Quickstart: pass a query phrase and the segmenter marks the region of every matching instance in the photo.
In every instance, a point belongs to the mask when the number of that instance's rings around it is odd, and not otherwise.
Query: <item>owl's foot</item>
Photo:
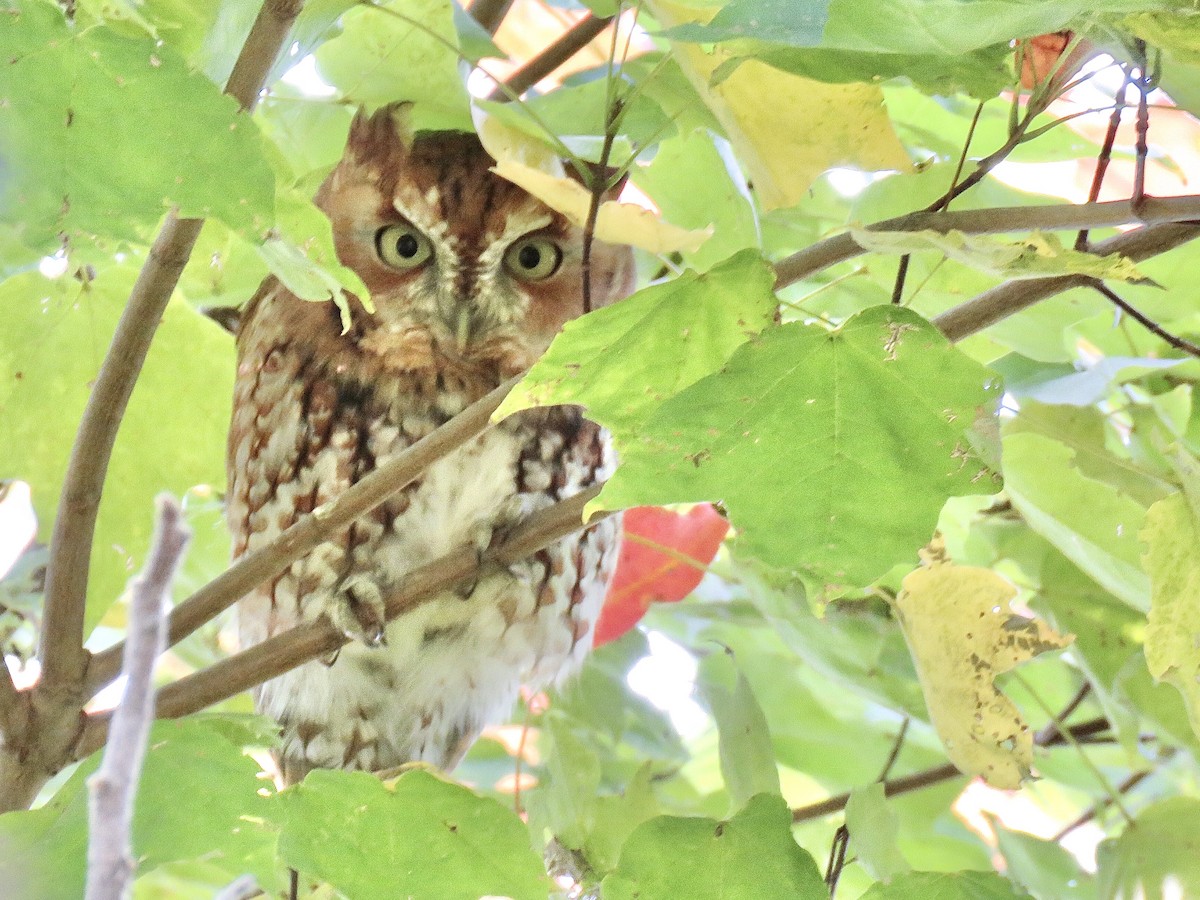
[[[333,625],[349,637],[371,647],[379,646],[386,643],[385,631],[386,627],[385,606],[381,589],[377,580],[369,574],[357,574],[344,579],[336,590],[328,608],[328,615]]]

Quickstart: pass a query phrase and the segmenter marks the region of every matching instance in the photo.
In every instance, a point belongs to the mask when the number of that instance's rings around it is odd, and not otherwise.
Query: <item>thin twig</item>
[[[347,636],[323,619],[297,626],[164,687],[159,696],[158,713],[161,718],[177,718],[217,703],[318,657],[335,651],[348,641]],[[496,564],[507,566],[576,531],[596,524],[606,516],[600,513],[585,524],[581,515],[586,504],[598,494],[600,487],[596,486],[534,514],[512,531],[504,541],[480,557],[474,552],[458,550],[411,572],[385,597],[385,617],[388,622],[435,598],[443,592],[476,576],[483,565]],[[79,759],[103,745],[110,714],[106,712],[89,715],[76,751]]]
[[[1073,831],[1081,827],[1094,819],[1112,805],[1112,798],[1104,797],[1071,822],[1065,826],[1049,840],[1054,843],[1058,843]],[[1175,748],[1167,748],[1152,768],[1132,773],[1116,787],[1116,793],[1122,796],[1127,794],[1135,787],[1157,770],[1157,766],[1175,754]]]
[[[1200,220],[1200,194],[1166,198],[1147,198],[1141,208],[1135,211],[1126,200],[1084,204],[1064,204],[1035,207],[1000,207],[988,209],[913,213],[869,225],[866,230],[885,232],[910,232],[928,230],[944,233],[954,230],[967,234],[1026,233],[1033,229],[1045,231],[1111,227],[1142,223],[1147,225],[1186,222]],[[866,252],[849,233],[843,233],[816,243],[775,263],[776,289],[781,288]]]
[[[1156,322],[1134,307],[1109,288],[1100,279],[1089,279],[1088,285],[1152,333],[1174,348],[1200,359],[1200,347],[1193,343],[1168,331]]]
[[[1130,73],[1126,71],[1122,84],[1115,98],[1114,108],[1110,116],[1104,139],[1097,157],[1097,161],[1088,195],[1087,203],[1097,202],[1107,172],[1120,123],[1126,104],[1126,97],[1131,77]],[[1076,238],[1074,249],[1082,252],[1088,249],[1089,229],[1081,229]]]
[[[932,321],[951,341],[959,341],[1046,298],[1074,287],[1091,287],[1091,278],[1081,275],[1066,275],[1045,278],[1010,281],[982,293],[974,298],[935,317]],[[1137,262],[1165,252],[1200,237],[1200,225],[1179,223],[1150,226],[1121,234],[1093,246],[1093,252],[1100,257],[1116,253]],[[1148,206],[1158,201],[1147,199]]]
[[[837,884],[845,864],[847,852],[851,835],[846,825],[842,824],[836,830],[831,845],[824,881],[831,899],[835,896]]]
[[[511,96],[518,96],[549,75],[584,48],[610,24],[613,19],[606,17],[597,17],[587,14],[554,42],[511,74],[504,82],[507,91],[498,87],[489,94],[487,100],[505,102]]]
[[[115,710],[102,764],[88,782],[90,796],[87,880],[86,900],[118,900],[126,895],[135,870],[131,831],[136,790],[156,706],[152,676],[154,665],[165,644],[164,606],[190,536],[177,501],[165,494],[157,499],[158,522],[144,571],[132,585],[129,615],[128,648],[123,669],[127,681],[120,706]]]
[[[879,775],[876,779],[876,782],[886,782],[899,756],[901,750],[903,746],[910,723],[910,718],[905,716],[895,739],[888,757]]]
[[[202,587],[173,611],[169,623],[168,646],[173,646],[258,586],[286,569],[289,565],[350,524],[377,507],[418,477],[431,465],[479,435],[489,427],[491,416],[519,379],[520,374],[508,380],[390,461],[361,479],[325,506],[317,508],[263,547],[245,555],[224,572]],[[87,691],[94,693],[114,678],[120,667],[123,645],[119,643],[91,657],[86,676]]]
[[[917,790],[960,777],[966,777],[953,763],[948,763],[883,782],[885,798]],[[794,823],[820,818],[843,810],[850,799],[851,793],[845,792],[815,803],[793,809],[792,818]],[[1066,730],[1077,740],[1108,730],[1111,726],[1105,718],[1097,718],[1070,727]],[[1038,746],[1049,747],[1067,743],[1063,735],[1057,734]]]
[[[1058,714],[1040,730],[1036,734],[1034,739],[1037,744],[1044,745],[1052,738],[1061,733],[1063,724],[1089,695],[1091,691],[1091,683],[1085,680],[1077,692]]]

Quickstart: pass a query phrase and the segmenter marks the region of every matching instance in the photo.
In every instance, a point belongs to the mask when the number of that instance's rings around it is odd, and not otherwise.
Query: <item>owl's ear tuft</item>
[[[383,106],[370,115],[360,106],[351,124],[345,154],[361,161],[388,159],[405,152],[412,146],[413,136],[411,125],[411,102],[399,102]]]

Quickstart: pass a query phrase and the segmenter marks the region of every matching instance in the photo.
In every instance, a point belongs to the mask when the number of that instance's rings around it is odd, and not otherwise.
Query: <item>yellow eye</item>
[[[412,269],[422,265],[432,256],[433,250],[430,240],[413,226],[406,223],[399,223],[382,228],[376,235],[376,246],[379,257],[386,264],[394,268],[404,270]]]
[[[529,281],[536,281],[548,278],[558,270],[563,256],[561,248],[554,242],[545,238],[534,237],[519,240],[507,249],[504,258],[505,267],[518,279]]]

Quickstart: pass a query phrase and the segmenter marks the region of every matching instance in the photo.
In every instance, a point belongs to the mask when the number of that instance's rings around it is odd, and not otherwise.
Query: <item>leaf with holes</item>
[[[802,570],[829,584],[866,585],[899,562],[914,559],[935,526],[942,505],[949,496],[994,492],[996,482],[972,445],[975,420],[990,421],[1000,393],[996,377],[952,347],[937,330],[910,310],[886,306],[867,309],[832,331],[820,325],[789,324],[774,328],[741,347],[723,368],[665,402],[633,433],[616,433],[622,465],[593,506],[608,509],[651,503],[723,501],[741,535],[736,546],[773,566]]]

